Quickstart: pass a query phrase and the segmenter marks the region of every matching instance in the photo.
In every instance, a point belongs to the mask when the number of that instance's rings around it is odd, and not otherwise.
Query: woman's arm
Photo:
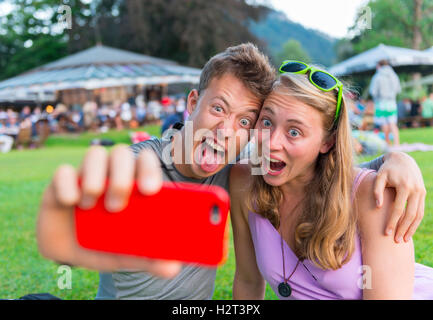
[[[414,250],[412,240],[401,244],[396,244],[391,237],[387,237],[384,232],[386,225],[391,214],[392,205],[395,195],[394,189],[386,188],[384,194],[384,200],[381,209],[376,206],[373,189],[376,173],[370,173],[361,184],[356,195],[356,208],[358,208],[358,220],[362,246],[362,256],[363,264],[368,270],[363,276],[372,278],[366,280],[366,284],[372,284],[363,289],[363,299],[411,299],[413,291],[414,271]]]
[[[233,299],[242,299],[246,300],[257,299],[264,299],[265,289],[265,282],[257,266],[254,247],[248,223],[248,212],[245,206],[245,198],[251,178],[251,172],[249,166],[237,164],[231,169],[230,178],[230,195],[231,207],[230,212],[233,231],[234,245],[236,260],[236,268],[233,285]]]

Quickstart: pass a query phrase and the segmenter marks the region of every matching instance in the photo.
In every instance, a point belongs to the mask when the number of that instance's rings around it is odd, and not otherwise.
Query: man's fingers
[[[88,209],[94,206],[97,200],[104,191],[107,175],[108,155],[104,147],[98,146],[92,146],[86,154],[80,170],[81,178],[81,188],[82,192],[80,204],[80,207],[84,209]]]
[[[80,194],[77,182],[77,174],[74,168],[70,165],[61,165],[56,171],[53,178],[53,189],[57,203],[62,206],[66,206],[67,207],[72,206],[78,203]]]
[[[387,235],[391,235],[394,230],[396,230],[397,223],[398,223],[400,219],[403,215],[405,210],[405,205],[408,197],[408,193],[403,191],[399,191],[396,195],[393,205],[392,211],[385,231]]]
[[[407,243],[414,234],[422,220],[424,215],[425,197],[426,196],[421,196],[419,199],[418,209],[416,215],[416,217],[414,221],[410,226],[404,237],[404,241]]]
[[[130,196],[134,182],[135,162],[131,149],[130,151],[126,146],[118,146],[113,149],[110,156],[109,165],[109,183],[105,200],[105,205],[106,209],[113,212],[122,210],[126,206]]]
[[[387,180],[387,176],[384,174],[378,173],[376,177],[376,178],[374,186],[374,193],[376,201],[377,207],[381,207],[383,202],[383,198]]]
[[[157,193],[161,189],[162,185],[162,171],[160,165],[160,161],[154,152],[150,150],[141,151],[137,161],[137,182],[138,188],[140,192],[146,195],[151,195]]]
[[[418,201],[418,197],[417,195],[413,196],[411,195],[408,199],[406,209],[404,213],[404,216],[401,216],[400,220],[396,229],[395,236],[395,241],[399,243],[403,241],[403,237],[408,230],[410,226],[415,220],[419,202]]]

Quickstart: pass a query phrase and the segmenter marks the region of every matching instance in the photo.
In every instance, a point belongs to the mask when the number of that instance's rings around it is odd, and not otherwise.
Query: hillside
[[[274,54],[279,51],[283,43],[290,39],[294,39],[298,41],[309,55],[313,62],[328,66],[334,64],[336,56],[334,49],[334,44],[338,40],[316,30],[308,29],[303,26],[288,19],[284,13],[277,11],[271,10],[267,16],[259,22],[252,22],[250,25],[250,31],[255,35],[266,43],[267,43],[270,54]]]

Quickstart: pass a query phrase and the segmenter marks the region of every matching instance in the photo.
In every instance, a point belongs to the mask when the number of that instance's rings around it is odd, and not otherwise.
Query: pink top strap
[[[353,202],[356,193],[360,185],[364,179],[367,175],[373,172],[375,172],[374,170],[362,168],[361,171],[359,171],[354,180],[353,186],[352,187],[351,198],[351,202]]]

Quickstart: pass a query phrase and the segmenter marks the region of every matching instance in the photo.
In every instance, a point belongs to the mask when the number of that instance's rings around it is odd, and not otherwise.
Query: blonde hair
[[[337,90],[326,92],[320,90],[312,85],[308,79],[308,75],[292,74],[282,74],[273,86],[273,91],[291,96],[316,109],[322,114],[323,124],[328,136],[324,138],[334,138],[335,143],[326,154],[320,153],[316,161],[314,177],[305,188],[305,197],[302,202],[302,210],[297,221],[295,232],[295,253],[301,259],[309,259],[320,268],[336,270],[349,261],[354,249],[356,226],[356,218],[351,209],[351,189],[353,181],[352,167],[353,163],[352,145],[347,111],[345,102],[343,98],[338,119],[334,121],[335,117],[337,98]],[[282,193],[280,188],[271,186],[264,181],[263,176],[254,176],[248,206],[253,210],[270,221],[275,228],[279,227],[280,221],[278,208],[282,199]]]

